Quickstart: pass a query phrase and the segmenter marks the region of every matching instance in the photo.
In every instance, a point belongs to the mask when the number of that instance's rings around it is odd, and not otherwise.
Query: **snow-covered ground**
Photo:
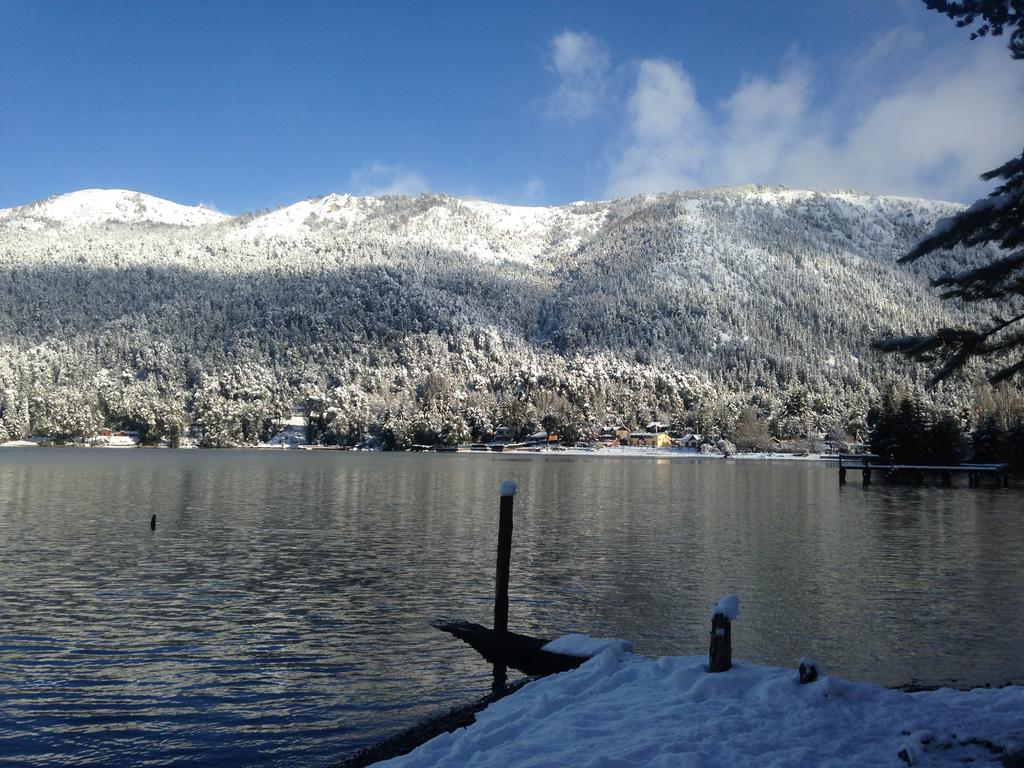
[[[758,766],[762,768],[805,766],[918,766],[1001,765],[1000,756],[1024,749],[1024,687],[910,693],[824,676],[811,684],[799,685],[797,670],[737,663],[727,673],[706,673],[707,657],[647,658],[630,653],[626,644],[608,643],[602,652],[576,670],[534,681],[480,713],[472,726],[435,738],[409,754],[380,764],[395,767],[451,766],[460,768],[562,766],[604,768],[704,766]]]

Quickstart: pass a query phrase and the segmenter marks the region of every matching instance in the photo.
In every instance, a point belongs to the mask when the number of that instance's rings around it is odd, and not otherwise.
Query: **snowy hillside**
[[[455,440],[484,435],[499,422],[528,427],[547,415],[580,424],[676,418],[722,434],[750,407],[774,432],[833,428],[856,431],[868,404],[888,381],[923,379],[922,370],[869,350],[873,337],[957,322],[957,308],[938,300],[927,284],[944,265],[927,260],[908,269],[895,260],[942,218],[960,209],[950,203],[749,186],[657,195],[548,208],[510,206],[438,195],[370,198],[330,195],[259,215],[229,216],[125,191],[86,190],[0,213],[0,392],[0,422],[8,432],[67,429],[72,416],[155,430],[194,429],[212,444],[257,443],[294,402],[311,397],[324,405],[318,429],[328,438],[350,440],[369,433]],[[793,397],[809,410],[794,418]],[[978,257],[967,252],[957,257],[965,265]]]
[[[341,233],[353,240],[399,241],[430,247],[443,247],[483,261],[514,260],[531,263],[556,253],[563,254],[576,248],[602,226],[606,211],[587,204],[551,208],[512,206],[473,200],[460,200],[438,195],[424,195],[417,198],[372,198],[333,195],[305,201],[253,218],[229,239],[237,241],[264,238],[296,239],[315,233]]]
[[[128,223],[146,222],[182,226],[194,226],[217,223],[231,219],[227,215],[201,207],[189,207],[141,193],[122,190],[88,189],[57,196],[17,208],[0,210],[0,223],[9,226],[15,225],[35,230],[51,223],[70,228],[80,228],[109,222]]]

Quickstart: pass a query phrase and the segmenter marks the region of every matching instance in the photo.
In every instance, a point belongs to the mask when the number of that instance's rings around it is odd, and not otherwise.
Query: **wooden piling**
[[[157,515],[153,514],[150,521],[150,526],[151,530],[155,530],[156,526],[156,516]]]
[[[731,653],[731,623],[723,613],[715,613],[712,618],[712,623],[710,635],[709,662],[709,671],[714,673],[728,671],[732,666]]]
[[[798,671],[800,684],[806,684],[814,682],[818,679],[818,671],[816,662],[808,659],[800,660]]]
[[[494,663],[492,666],[492,683],[491,688],[494,693],[503,689],[507,683],[508,668],[506,664],[500,663]]]
[[[502,494],[500,498],[498,543],[497,552],[494,611],[494,631],[497,639],[503,639],[508,630],[508,612],[509,608],[508,597],[513,524],[513,505],[516,488],[515,483],[507,481],[502,484]]]

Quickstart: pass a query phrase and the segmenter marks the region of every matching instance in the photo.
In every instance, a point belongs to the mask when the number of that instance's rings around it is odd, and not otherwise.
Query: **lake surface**
[[[427,625],[435,617],[454,616],[491,624],[499,481],[517,479],[510,627],[549,637],[574,630],[629,639],[645,654],[704,654],[710,605],[726,592],[739,593],[742,613],[734,626],[734,654],[737,659],[792,667],[800,656],[815,656],[831,673],[886,684],[1024,682],[1024,498],[1019,490],[838,486],[836,468],[816,463],[609,457],[66,449],[0,449],[0,763],[18,765],[326,765],[425,716],[487,693],[492,671],[472,650]]]

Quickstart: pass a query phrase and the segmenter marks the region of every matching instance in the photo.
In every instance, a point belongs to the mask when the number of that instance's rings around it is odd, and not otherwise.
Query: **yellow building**
[[[663,432],[654,433],[650,432],[634,432],[629,434],[628,441],[629,446],[662,448],[671,446],[671,439],[667,433]]]

